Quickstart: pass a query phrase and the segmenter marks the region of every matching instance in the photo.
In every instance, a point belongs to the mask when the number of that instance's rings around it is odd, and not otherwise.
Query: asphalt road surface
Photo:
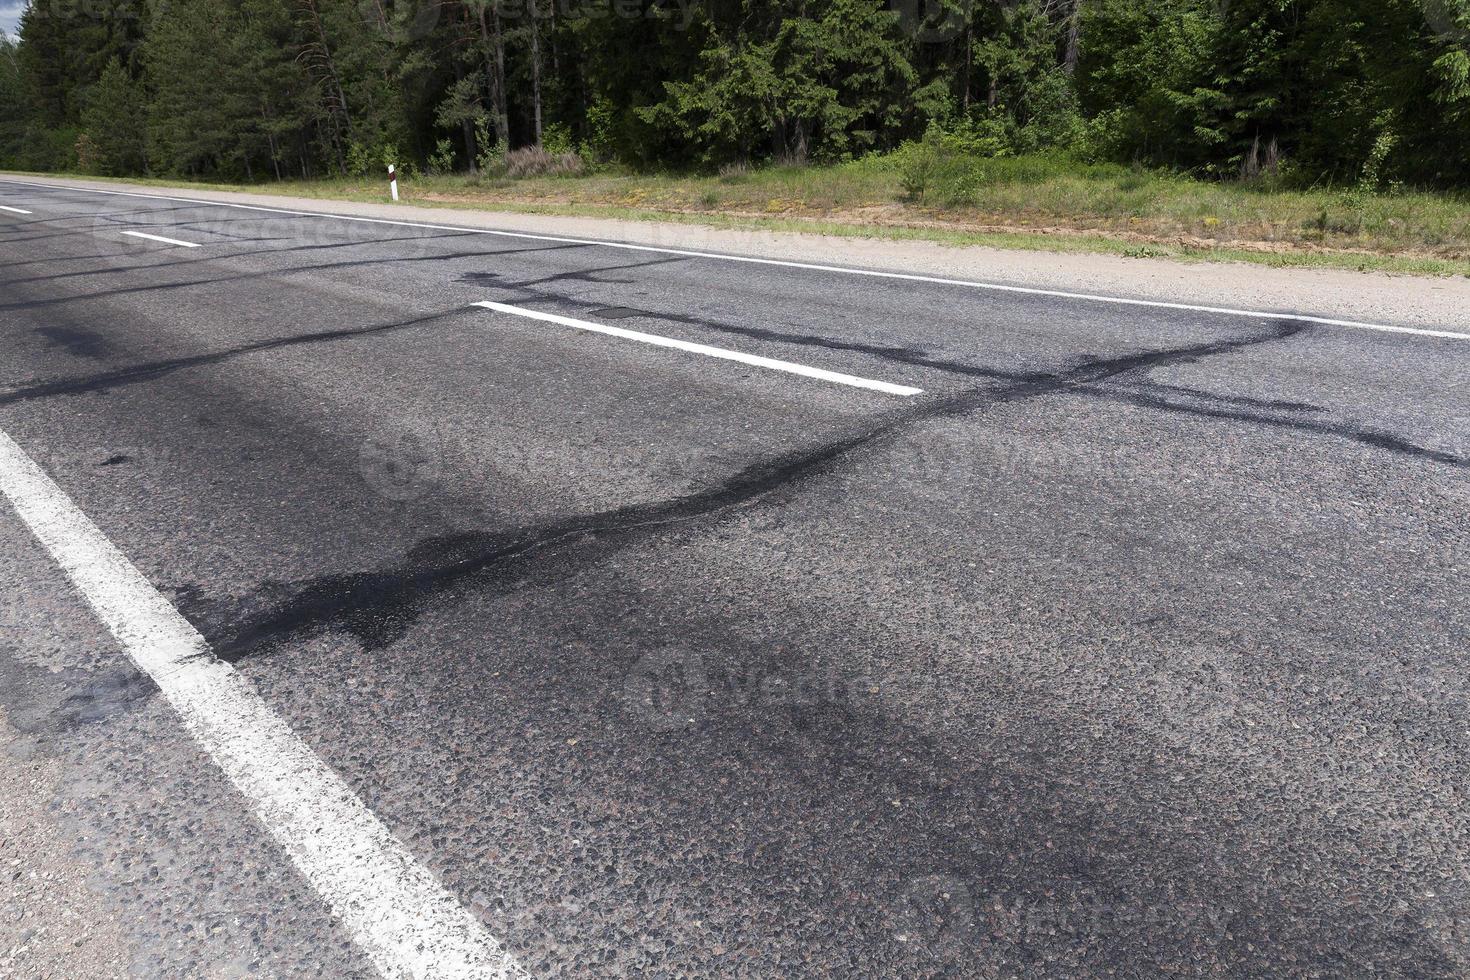
[[[1470,968],[1470,329],[1405,330],[1044,294],[618,245],[350,220],[0,181],[0,710],[6,759],[60,774],[33,827],[86,871],[87,917],[55,922],[14,907],[0,921],[0,975],[38,976],[34,944],[108,928],[130,976],[905,977],[1464,976]],[[0,866],[0,883],[34,872],[21,852]]]

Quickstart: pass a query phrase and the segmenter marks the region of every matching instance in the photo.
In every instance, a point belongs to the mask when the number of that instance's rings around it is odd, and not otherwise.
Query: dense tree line
[[[30,169],[262,179],[374,172],[386,161],[442,171],[493,167],[507,148],[531,145],[639,167],[709,168],[739,163],[839,161],[937,134],[977,153],[1057,152],[1170,166],[1223,178],[1281,172],[1300,183],[1394,181],[1443,186],[1470,186],[1470,0],[32,0],[15,39],[0,39],[0,165]]]

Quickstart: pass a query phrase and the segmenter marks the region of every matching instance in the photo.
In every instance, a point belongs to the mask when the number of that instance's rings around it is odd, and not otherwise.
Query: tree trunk
[[[271,127],[271,118],[268,107],[262,106],[262,117],[265,124],[265,130],[267,138],[269,154],[275,177],[278,182],[282,179],[278,144],[275,133]]]
[[[548,7],[550,24],[550,32],[548,45],[550,53],[552,72],[552,78],[560,79],[560,75],[558,51],[556,40],[556,6],[562,0],[551,0]]]
[[[310,16],[315,41],[305,47],[302,53],[308,60],[307,70],[314,68],[323,77],[327,90],[327,107],[332,131],[331,138],[342,174],[346,175],[345,159],[342,147],[343,136],[350,136],[350,111],[320,17],[315,0],[301,0],[302,6]],[[335,105],[331,104],[335,96]]]
[[[541,91],[541,64],[539,28],[539,0],[527,0],[527,5],[530,12],[531,26],[531,59],[534,144],[539,148],[542,144],[542,114]]]
[[[493,21],[496,55],[496,109],[501,137],[506,148],[509,149],[511,144],[511,136],[508,109],[508,95],[506,79],[506,59],[504,37],[497,6],[493,12]]]
[[[971,71],[973,56],[973,17],[971,13],[967,13],[964,45],[965,51],[961,82],[962,94],[962,108],[964,115],[968,116],[970,101]]]
[[[475,137],[473,123],[468,117],[461,118],[462,133],[468,164],[468,171],[472,176],[478,173]],[[454,69],[456,80],[458,82],[463,81],[463,70],[457,58],[454,61]]]
[[[1072,0],[1070,14],[1068,20],[1068,29],[1064,60],[1064,68],[1069,74],[1075,72],[1079,54],[1080,40],[1082,0]]]
[[[489,49],[493,103],[495,115],[496,137],[508,150],[510,142],[505,78],[505,58],[504,43],[497,6],[492,2],[491,6],[493,31],[487,23],[484,6],[479,7],[479,17],[482,39]]]

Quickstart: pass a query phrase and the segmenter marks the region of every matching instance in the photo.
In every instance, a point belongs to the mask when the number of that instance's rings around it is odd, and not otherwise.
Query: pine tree
[[[98,82],[90,91],[82,118],[82,132],[91,151],[91,159],[84,162],[85,169],[106,176],[123,176],[143,173],[146,166],[146,105],[140,88],[129,75],[119,58],[114,57],[104,69]]]

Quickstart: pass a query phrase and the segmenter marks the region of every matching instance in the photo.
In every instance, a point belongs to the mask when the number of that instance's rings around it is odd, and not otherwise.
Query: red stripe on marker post
[[[399,199],[399,195],[397,186],[396,171],[395,165],[391,164],[388,167],[388,174],[390,185],[391,200],[396,203]]]

